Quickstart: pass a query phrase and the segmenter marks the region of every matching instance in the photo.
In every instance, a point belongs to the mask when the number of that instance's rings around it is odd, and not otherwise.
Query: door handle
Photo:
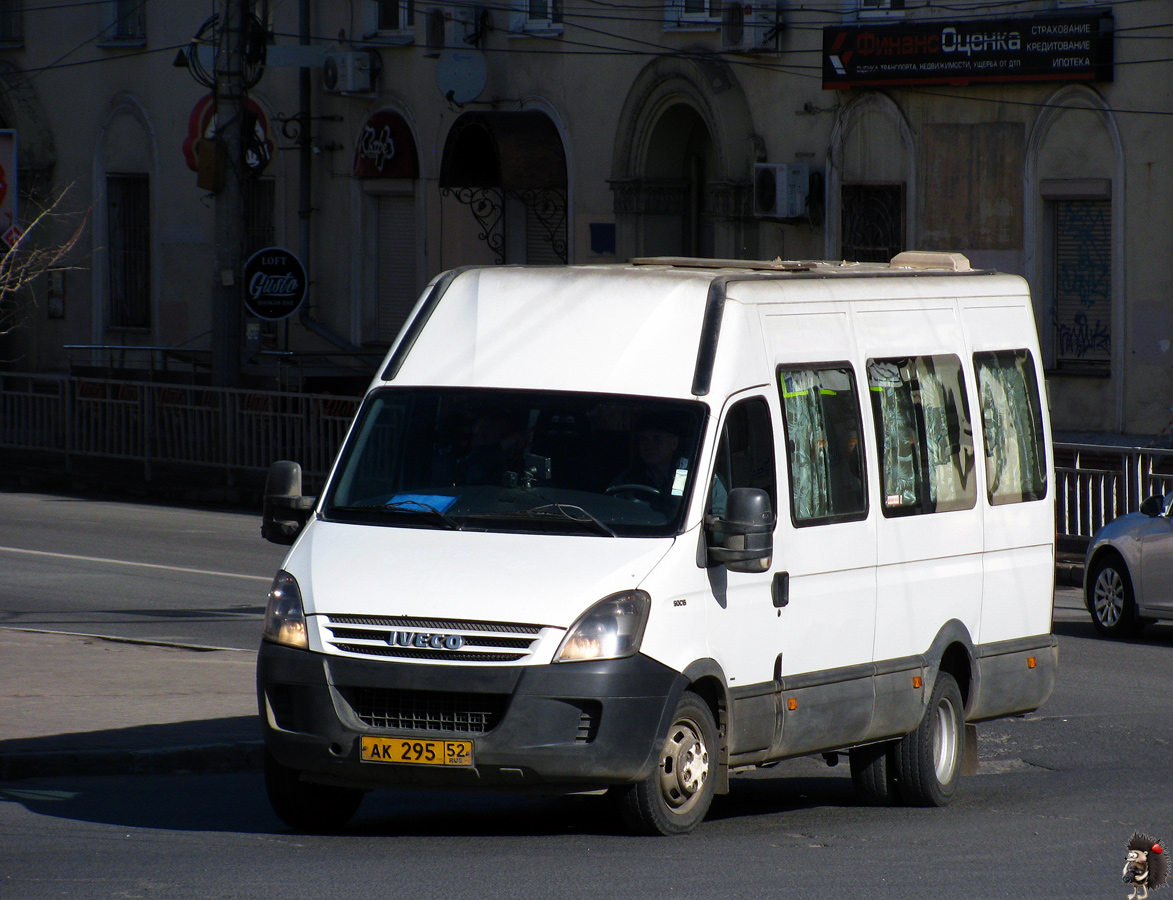
[[[772,596],[773,606],[780,609],[787,606],[789,602],[789,573],[785,571],[775,573],[772,583]]]

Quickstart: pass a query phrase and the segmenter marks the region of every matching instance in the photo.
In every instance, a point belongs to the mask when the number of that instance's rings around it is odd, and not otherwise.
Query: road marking
[[[267,583],[272,581],[271,577],[251,575],[168,565],[137,562],[52,552],[0,546],[0,552],[29,555],[74,561],[165,570],[172,572],[260,581]]]

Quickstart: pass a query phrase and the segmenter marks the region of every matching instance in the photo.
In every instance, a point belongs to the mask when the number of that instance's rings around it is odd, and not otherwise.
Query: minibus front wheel
[[[335,831],[342,828],[355,814],[365,794],[359,790],[319,784],[303,781],[299,772],[280,763],[266,749],[264,761],[264,769],[266,788],[271,805],[280,819],[295,830],[308,832]]]
[[[656,769],[644,780],[628,788],[622,798],[622,810],[627,826],[637,833],[653,835],[672,835],[690,832],[705,818],[713,797],[719,756],[718,734],[712,711],[698,695],[686,691],[682,696],[663,744]]]

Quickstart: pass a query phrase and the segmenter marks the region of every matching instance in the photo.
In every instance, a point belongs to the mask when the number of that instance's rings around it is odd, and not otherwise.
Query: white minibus
[[[884,264],[651,258],[618,265],[466,268],[443,273],[428,287],[371,385],[319,497],[303,497],[299,465],[277,461],[267,479],[263,534],[292,546],[270,592],[257,669],[269,798],[284,822],[301,829],[340,828],[372,788],[482,789],[614,795],[630,829],[651,835],[689,832],[738,771],[804,755],[846,758],[856,790],[872,802],[937,806],[951,801],[962,773],[976,769],[977,722],[1037,709],[1053,690],[1058,657],[1051,622],[1054,564],[1054,484],[1034,313],[1022,278],[973,269],[960,254],[907,252]]]

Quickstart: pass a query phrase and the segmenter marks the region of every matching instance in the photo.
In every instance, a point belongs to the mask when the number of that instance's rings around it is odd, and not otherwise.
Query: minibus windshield
[[[672,535],[679,532],[694,479],[700,438],[708,409],[700,402],[601,394],[483,389],[382,388],[372,392],[362,406],[326,493],[323,516],[334,521],[402,527],[588,535],[603,537]]]

